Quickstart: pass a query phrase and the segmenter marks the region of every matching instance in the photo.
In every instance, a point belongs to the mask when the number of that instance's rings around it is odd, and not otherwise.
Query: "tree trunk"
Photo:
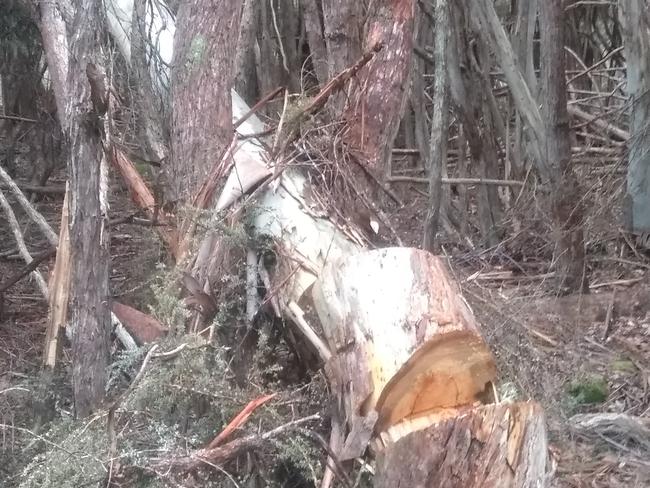
[[[201,183],[207,179],[210,169],[218,162],[228,146],[233,136],[231,90],[233,83],[233,61],[235,57],[239,28],[242,0],[197,0],[181,4],[176,26],[172,76],[173,117],[172,128],[172,147],[173,155],[168,170],[171,200],[179,202],[190,202],[198,190]]]
[[[138,131],[141,135],[140,143],[146,155],[147,160],[160,163],[166,160],[169,153],[167,145],[169,138],[169,105],[168,96],[157,96],[152,75],[153,66],[155,62],[149,47],[147,14],[147,9],[152,8],[146,0],[135,0],[131,22],[131,66],[136,95],[134,102],[138,124]],[[166,89],[163,95],[168,95]]]
[[[571,149],[565,73],[565,35],[563,1],[559,0],[548,0],[540,3],[542,85],[546,139],[542,150],[551,169],[550,191],[552,216],[556,234],[556,275],[559,289],[569,291],[588,291],[585,275],[583,223],[583,210],[580,198],[579,184],[571,166]]]
[[[362,30],[363,26],[362,3],[357,0],[322,0],[324,33],[327,56],[327,67],[329,80],[352,64],[362,55]],[[345,102],[345,94],[339,94],[331,99],[329,105],[333,120],[337,120],[341,116]]]
[[[627,75],[627,91],[631,101],[629,153],[628,159],[626,209],[627,218],[626,227],[637,234],[650,232],[650,139],[647,135],[650,117],[650,34],[646,16],[649,6],[647,0],[619,0],[620,18],[625,48]]]
[[[407,248],[389,248],[355,255],[327,263],[313,287],[312,296],[332,356],[324,367],[348,433],[339,458],[345,460],[362,455],[368,442],[378,456],[378,469],[375,479],[375,486],[452,487],[528,487],[543,486],[546,464],[546,434],[543,413],[536,403],[495,404],[492,383],[497,373],[493,358],[482,338],[472,312],[449,277],[442,261],[426,252]]]
[[[436,0],[434,12],[436,25],[434,46],[435,76],[433,95],[433,112],[431,122],[431,132],[427,165],[429,173],[429,203],[425,223],[423,241],[423,248],[433,253],[439,220],[442,192],[442,179],[443,167],[447,161],[447,150],[449,107],[449,94],[447,68],[448,42],[450,25],[450,17],[449,6],[446,0]]]
[[[257,42],[257,32],[259,24],[259,4],[260,0],[244,0],[244,4],[241,16],[241,21],[235,59],[234,70],[235,78],[234,83],[234,87],[238,94],[245,100],[247,104],[252,105],[256,102],[260,94],[258,89],[257,76],[255,53],[255,46]]]
[[[357,75],[358,82],[345,110],[344,117],[348,132],[345,139],[352,149],[375,175],[383,178],[388,168],[394,140],[398,130],[406,99],[413,46],[413,38],[415,3],[413,0],[381,0],[373,3],[368,15],[364,37],[364,50],[368,51],[378,43],[382,43],[384,47]]]
[[[330,75],[327,64],[327,53],[323,30],[323,23],[321,20],[321,13],[319,7],[319,2],[316,0],[302,0],[302,8],[304,23],[311,60],[317,80],[322,87],[330,79]]]
[[[72,334],[73,381],[75,412],[78,417],[86,417],[99,407],[104,398],[109,360],[110,328],[110,297],[108,288],[109,268],[106,186],[107,171],[101,139],[102,122],[96,101],[91,99],[92,86],[88,75],[90,63],[100,64],[100,39],[103,29],[100,23],[102,4],[100,0],[78,0],[74,2],[75,12],[68,65],[68,124],[65,134],[69,155],[68,169],[70,182],[71,301],[70,310]]]

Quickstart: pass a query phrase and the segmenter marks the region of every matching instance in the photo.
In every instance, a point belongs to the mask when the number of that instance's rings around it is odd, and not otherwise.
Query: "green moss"
[[[609,391],[606,379],[600,375],[590,375],[578,380],[575,380],[569,385],[568,392],[575,405],[590,405],[603,403],[607,398]]]

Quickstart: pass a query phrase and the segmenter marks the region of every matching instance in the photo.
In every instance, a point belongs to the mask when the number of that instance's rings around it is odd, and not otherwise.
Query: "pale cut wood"
[[[492,404],[469,409],[465,411],[453,410],[449,416],[442,416],[437,422],[429,418],[429,425],[420,430],[412,431],[402,437],[398,434],[390,438],[385,436],[387,443],[384,449],[378,456],[374,487],[379,488],[391,488],[399,486],[414,488],[463,488],[470,487],[493,488],[539,488],[547,486],[547,447],[545,422],[542,408],[536,403],[522,402],[513,404]]]
[[[353,431],[355,422],[377,410],[378,419],[375,431],[385,429],[404,419],[432,409],[470,404],[481,396],[495,376],[496,370],[491,353],[481,338],[475,319],[440,259],[424,251],[406,248],[389,248],[357,254],[327,264],[313,287],[312,296],[330,349],[333,355],[327,366],[333,389],[342,402],[349,429]]]
[[[59,331],[67,322],[68,305],[70,286],[70,250],[69,225],[68,188],[66,184],[66,191],[63,204],[58,246],[54,269],[49,282],[49,304],[48,320],[43,359],[46,367],[54,368],[56,361]]]

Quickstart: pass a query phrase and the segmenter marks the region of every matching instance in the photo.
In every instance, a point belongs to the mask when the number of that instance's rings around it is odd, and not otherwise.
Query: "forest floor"
[[[450,266],[481,323],[483,332],[498,360],[501,379],[511,385],[512,396],[540,401],[546,410],[552,456],[557,465],[554,485],[560,487],[650,487],[650,464],[641,447],[621,438],[620,433],[609,436],[578,431],[571,419],[575,414],[614,412],[650,419],[650,259],[642,255],[626,260],[601,251],[589,251],[591,293],[557,297],[542,261],[537,267],[494,258],[497,253],[454,248],[448,257]],[[40,369],[47,308],[31,279],[23,279],[5,293],[0,314],[0,435],[0,457],[9,462],[0,462],[0,481],[12,479],[19,468],[10,459],[18,460],[25,441],[11,427],[33,429],[29,395],[16,395]],[[131,223],[127,221],[111,227],[111,288],[115,298],[126,304],[146,309],[151,293],[150,284],[166,254],[151,228]],[[405,208],[390,216],[406,245],[417,245],[425,204],[423,198],[414,192]],[[20,271],[24,264],[17,254],[10,228],[4,218],[0,220],[0,282]],[[119,183],[114,181],[111,203],[112,219],[123,220],[136,212]],[[37,207],[57,232],[63,195],[49,195],[38,198]],[[23,226],[28,245],[35,255],[48,248],[38,231],[15,207]],[[63,364],[69,364],[69,351],[64,347]],[[49,185],[63,185],[60,176],[50,181]]]

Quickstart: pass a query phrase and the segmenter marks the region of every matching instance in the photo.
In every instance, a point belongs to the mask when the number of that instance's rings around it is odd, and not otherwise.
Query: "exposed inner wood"
[[[469,405],[481,398],[491,399],[491,391],[490,384],[496,376],[496,369],[492,355],[483,340],[476,333],[465,331],[455,331],[443,336],[435,338],[420,347],[384,387],[376,406],[379,416],[375,430],[382,431],[404,419],[436,409]]]

